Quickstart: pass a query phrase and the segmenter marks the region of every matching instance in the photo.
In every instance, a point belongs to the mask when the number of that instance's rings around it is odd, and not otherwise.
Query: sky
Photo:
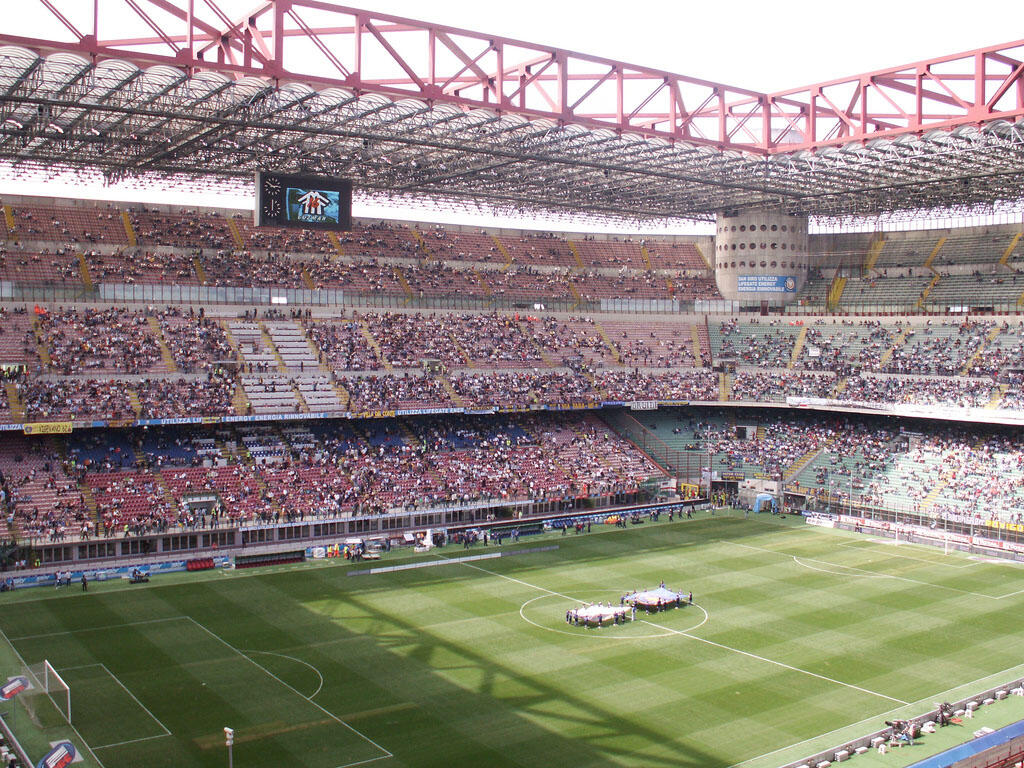
[[[897,0],[886,2],[828,3],[823,0],[789,0],[783,3],[743,0],[696,3],[688,0],[649,0],[639,3],[599,0],[517,0],[513,4],[461,0],[352,0],[352,6],[555,46],[760,91],[770,92],[1024,38],[1024,4],[1007,0],[934,0],[922,3]],[[19,0],[19,14],[4,21],[14,34],[44,34],[49,17],[38,0]],[[68,189],[84,196],[159,202],[131,188],[82,187],[79,183]],[[0,177],[0,192],[63,194],[55,184],[24,186]],[[218,0],[230,14],[252,8],[256,0]],[[355,215],[377,216],[385,213],[357,202]],[[88,0],[60,0],[60,6],[92,7]],[[225,198],[216,204],[251,206],[251,200]],[[436,212],[413,211],[410,217],[438,219]]]

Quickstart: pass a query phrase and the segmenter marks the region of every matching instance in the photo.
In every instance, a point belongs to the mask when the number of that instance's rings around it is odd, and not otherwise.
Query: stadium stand
[[[492,234],[374,222],[337,238],[251,228],[243,220],[216,213],[127,210],[133,229],[124,228],[120,210],[103,208],[60,218],[61,204],[17,205],[19,237],[32,234],[34,251],[4,246],[5,278],[28,283],[26,260],[37,269],[31,280],[95,285],[268,286],[277,289],[339,289],[360,296],[391,296],[392,308],[318,307],[264,309],[213,303],[87,303],[8,302],[0,319],[0,361],[9,373],[0,398],[3,423],[75,422],[75,438],[50,437],[48,450],[10,470],[22,489],[47,466],[53,479],[32,486],[39,514],[20,491],[11,527],[38,536],[148,535],[169,529],[287,520],[296,516],[363,513],[493,497],[537,500],[564,493],[616,494],[691,463],[709,425],[713,468],[720,472],[785,476],[791,490],[823,487],[818,476],[850,479],[860,503],[921,506],[954,515],[968,500],[938,468],[942,460],[893,459],[893,474],[866,471],[895,439],[858,436],[847,452],[834,447],[834,426],[758,415],[755,440],[735,440],[736,413],[657,432],[657,441],[679,454],[655,466],[636,442],[621,441],[613,412],[578,416],[541,415],[482,423],[457,413],[467,410],[595,408],[604,403],[782,404],[816,398],[859,406],[970,408],[993,413],[1021,406],[1024,324],[1006,317],[843,316],[843,306],[916,306],[930,284],[929,301],[973,303],[991,293],[976,265],[1004,260],[1010,239],[1002,233],[946,233],[942,249],[931,232],[886,240],[832,236],[831,247],[848,249],[844,262],[861,264],[873,247],[879,257],[870,277],[848,279],[837,315],[635,314],[638,305],[602,305],[609,299],[715,299],[712,284],[695,243]],[[111,432],[78,432],[85,423],[130,424],[182,418],[220,422],[213,434],[189,427],[122,439]],[[453,294],[521,300],[520,308],[459,310],[400,306]],[[374,416],[374,421],[295,421],[297,427],[239,427],[223,419],[323,417]],[[23,455],[27,439],[4,436],[0,442],[3,456]],[[1017,515],[1016,496],[991,492],[988,501],[1008,505],[994,514]],[[930,242],[936,268],[969,272],[934,276],[919,257]],[[1004,300],[1013,298],[1017,277],[1014,271],[999,272]],[[906,497],[893,489],[909,479],[931,488]],[[1017,445],[998,444],[1009,479]],[[974,463],[950,478],[972,484]],[[447,411],[426,424],[417,411]],[[561,300],[567,312],[537,308]],[[62,487],[61,499],[40,492]]]

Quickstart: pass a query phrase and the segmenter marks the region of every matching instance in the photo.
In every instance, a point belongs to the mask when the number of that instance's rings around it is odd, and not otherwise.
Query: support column
[[[714,266],[717,286],[725,299],[750,303],[766,302],[775,306],[791,304],[806,281],[810,256],[807,219],[766,210],[754,210],[735,212],[719,212],[717,219]]]

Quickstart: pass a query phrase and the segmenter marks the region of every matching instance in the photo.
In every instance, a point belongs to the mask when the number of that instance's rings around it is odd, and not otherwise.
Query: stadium
[[[724,768],[1021,764],[1024,746],[1024,458],[1024,41],[1000,44],[786,90],[763,92],[524,40],[313,0],[265,0],[237,12],[230,0],[38,0],[39,17],[5,19],[0,35],[0,754],[6,766],[410,766],[714,766]],[[82,188],[82,195],[25,192],[25,179]],[[99,200],[84,194],[96,182],[120,191]],[[244,198],[248,208],[192,201]]]

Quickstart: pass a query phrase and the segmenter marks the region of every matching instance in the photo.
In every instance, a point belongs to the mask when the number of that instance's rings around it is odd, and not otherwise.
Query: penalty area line
[[[693,635],[683,631],[673,629],[647,620],[640,620],[653,627],[722,649],[743,655],[761,661],[852,689],[870,695],[886,699],[906,706],[909,702],[820,674],[746,651]]]
[[[308,702],[314,707],[351,732],[380,751],[382,755],[346,765],[351,766],[372,762],[377,760],[393,758],[394,754],[360,731],[315,701],[310,697],[303,694],[245,653],[192,617],[187,615],[187,620],[191,621],[195,626],[248,662],[262,671],[268,676],[289,690]]]

